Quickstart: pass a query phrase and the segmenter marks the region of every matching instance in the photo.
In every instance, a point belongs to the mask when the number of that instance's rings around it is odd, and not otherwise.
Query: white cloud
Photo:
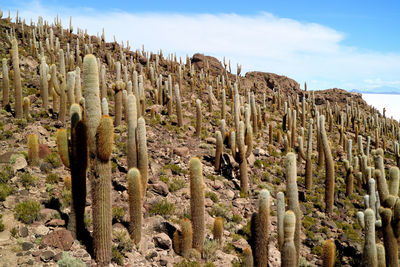
[[[73,27],[87,28],[90,34],[98,34],[104,26],[107,40],[112,40],[114,34],[118,40],[129,40],[132,48],[140,48],[143,43],[146,49],[152,51],[163,50],[164,54],[173,53],[183,57],[199,52],[214,56],[220,59],[224,56],[232,61],[234,66],[237,62],[242,64],[244,71],[255,70],[273,72],[291,77],[302,83],[307,79],[309,88],[314,89],[322,89],[334,87],[340,87],[348,89],[357,88],[371,88],[386,84],[396,84],[400,75],[400,54],[382,53],[378,51],[363,51],[355,47],[349,47],[342,44],[346,34],[320,24],[301,22],[294,20],[275,16],[269,13],[262,13],[252,16],[248,16],[233,14],[181,14],[159,13],[129,13],[117,10],[105,11],[99,11],[89,8],[76,8],[50,7],[42,5],[40,1],[34,1],[19,7],[20,15],[28,19],[35,18],[40,14],[47,20],[52,22],[57,13],[62,17],[65,26],[69,23],[69,16],[73,17]]]

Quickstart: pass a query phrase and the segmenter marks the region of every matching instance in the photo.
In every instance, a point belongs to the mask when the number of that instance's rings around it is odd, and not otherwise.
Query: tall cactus
[[[255,247],[254,248],[254,260],[255,266],[259,266],[259,267],[268,265],[268,250],[269,230],[269,226],[270,220],[269,216],[270,210],[270,194],[268,190],[264,189],[260,192],[259,199],[259,206],[255,224],[256,224],[254,236]]]
[[[278,242],[279,250],[282,250],[282,248],[284,241],[284,222],[285,210],[284,193],[282,192],[278,192],[277,195],[277,224],[278,238]]]
[[[223,146],[223,139],[220,131],[216,131],[216,144],[215,161],[215,171],[217,172],[219,171],[221,166],[221,162]]]
[[[294,238],[294,242],[296,247],[296,261],[298,266],[300,258],[300,243],[301,221],[301,214],[299,202],[297,183],[296,155],[293,153],[288,153],[285,160],[286,174],[287,183],[286,187],[288,203],[288,209],[294,212],[296,216],[296,226]]]
[[[289,210],[285,212],[284,221],[284,241],[281,252],[281,266],[284,267],[296,267],[297,265],[297,255],[296,248],[294,240],[296,220],[296,217],[294,212],[290,210]]]
[[[2,83],[2,91],[3,89],[2,98],[2,103],[4,109],[8,104],[9,106],[9,74],[8,69],[7,60],[8,59],[4,58],[2,60],[2,72],[3,76]]]
[[[331,240],[326,240],[323,245],[323,249],[322,256],[323,262],[322,266],[325,267],[334,267],[335,263],[336,253],[336,247],[333,241]]]
[[[23,114],[22,91],[20,68],[19,64],[19,60],[18,43],[16,38],[13,38],[12,43],[12,62],[14,74],[14,87],[15,109],[15,114],[16,118],[22,118]]]
[[[205,207],[204,203],[205,199],[205,194],[204,189],[205,185],[203,179],[203,174],[202,165],[200,159],[196,158],[192,158],[189,163],[190,179],[190,199],[191,217],[193,228],[193,243],[192,247],[196,249],[200,252],[203,250],[204,241],[205,237],[205,223],[204,219],[205,213]]]
[[[137,119],[136,98],[134,95],[129,95],[128,98],[128,133],[127,154],[127,161],[128,167],[129,169],[135,167],[137,167],[137,146],[136,139]]]
[[[38,163],[39,159],[39,143],[37,134],[30,134],[27,139],[28,155],[28,161],[29,165],[35,165]]]
[[[143,198],[146,194],[148,178],[148,156],[147,145],[146,130],[146,126],[145,121],[143,117],[138,118],[137,131],[137,142],[138,159],[137,157],[138,162],[137,164],[141,175],[142,181],[142,196]]]
[[[363,266],[367,266],[376,267],[378,266],[378,262],[376,245],[375,240],[375,214],[373,210],[372,209],[368,209],[364,212],[365,226],[365,239],[363,257]]]
[[[325,211],[329,214],[333,213],[334,196],[335,178],[334,167],[334,163],[331,151],[325,129],[325,118],[322,114],[319,119],[319,134],[324,153],[325,159],[326,178],[325,179],[325,198],[326,206]]]
[[[199,137],[201,133],[202,123],[202,115],[201,104],[201,100],[197,99],[196,100],[196,131],[195,133],[197,137]]]
[[[177,116],[178,126],[181,127],[183,126],[183,119],[181,103],[180,92],[179,86],[177,83],[174,88],[175,92],[176,108]]]
[[[141,176],[139,170],[135,168],[131,168],[128,172],[127,177],[128,183],[129,205],[130,217],[130,221],[129,230],[131,238],[135,244],[139,243],[141,239],[142,217],[142,211],[141,213],[142,205],[142,185]]]

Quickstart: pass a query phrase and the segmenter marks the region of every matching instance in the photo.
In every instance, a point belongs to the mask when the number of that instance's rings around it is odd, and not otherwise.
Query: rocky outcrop
[[[218,75],[224,72],[224,68],[221,62],[216,58],[211,56],[207,56],[203,54],[197,53],[196,52],[191,59],[192,65],[193,63],[196,69],[201,69],[203,68],[205,70],[207,66],[207,61],[210,72],[214,75]]]
[[[241,81],[245,88],[253,88],[255,91],[255,93],[271,93],[274,88],[278,90],[278,84],[283,94],[295,94],[300,92],[300,84],[294,80],[284,76],[272,73],[262,72],[247,72],[243,80]]]

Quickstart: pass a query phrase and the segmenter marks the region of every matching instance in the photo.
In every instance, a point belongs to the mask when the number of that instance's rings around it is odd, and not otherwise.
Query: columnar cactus
[[[29,134],[27,139],[28,155],[28,161],[29,165],[35,165],[38,163],[39,159],[39,143],[37,134]]]
[[[222,89],[221,92],[221,119],[226,119],[226,98],[225,89]]]
[[[258,212],[256,218],[256,222],[252,222],[257,226],[252,229],[255,229],[255,233],[252,233],[252,236],[254,236],[254,260],[255,266],[268,266],[268,250],[269,230],[269,226],[270,220],[269,216],[270,210],[270,194],[268,190],[264,189],[260,192],[259,199],[259,205]]]
[[[48,67],[45,60],[45,57],[42,57],[40,67],[40,80],[41,90],[42,104],[42,108],[45,110],[49,109],[48,108],[48,81],[47,72]]]
[[[25,119],[29,119],[30,117],[29,111],[30,109],[30,99],[28,97],[24,97],[23,102],[23,112]]]
[[[220,131],[216,131],[216,144],[215,161],[215,171],[219,171],[221,166],[221,162],[223,147],[223,139]]]
[[[378,266],[379,267],[386,267],[385,250],[385,249],[383,245],[384,244],[378,243],[376,245],[377,250]]]
[[[137,119],[136,98],[134,95],[129,95],[128,98],[128,122],[127,120],[128,128],[128,133],[127,154],[127,161],[128,167],[129,169],[135,167],[137,167],[137,146],[136,139]]]
[[[281,252],[281,266],[284,267],[294,267],[298,266],[297,263],[297,253],[295,244],[294,239],[296,224],[296,217],[294,212],[290,210],[289,210],[285,212],[284,221],[284,241]]]
[[[363,266],[367,266],[376,267],[378,266],[378,262],[376,245],[375,240],[375,214],[373,210],[369,208],[364,212],[365,226],[365,239],[363,257]]]
[[[329,214],[333,213],[334,195],[335,180],[334,165],[333,158],[327,137],[325,129],[325,117],[321,114],[319,124],[319,133],[325,157],[325,167],[326,171],[325,186],[325,198],[326,206],[325,211]]]
[[[344,164],[346,172],[346,196],[349,196],[353,194],[353,187],[354,179],[353,170],[353,166],[351,166],[348,160],[344,160]]]
[[[305,172],[305,185],[307,190],[311,190],[313,182],[312,179],[312,157],[311,159],[312,153],[312,137],[313,123],[313,119],[310,119],[308,134],[307,149],[306,153],[304,153],[303,146],[303,140],[301,136],[298,137],[299,143],[299,153],[302,158],[306,161]]]
[[[75,72],[68,72],[67,77],[67,105],[68,107],[74,103],[75,101]]]
[[[15,114],[16,118],[22,118],[23,114],[22,97],[21,77],[20,72],[19,60],[18,43],[16,38],[13,38],[12,43],[12,60],[14,76],[14,82],[13,80],[14,86],[15,110]]]
[[[146,130],[146,126],[145,121],[143,117],[138,118],[137,129],[137,150],[138,154],[137,161],[137,165],[141,175],[142,181],[142,197],[146,196],[148,177],[148,156],[147,145]]]
[[[174,88],[175,90],[176,109],[177,115],[178,126],[181,127],[183,126],[183,119],[181,103],[180,92],[179,86],[177,83]]]
[[[142,211],[141,213],[142,205],[142,184],[140,172],[137,168],[131,168],[128,172],[127,176],[129,200],[129,205],[130,219],[129,230],[131,238],[135,244],[139,243],[141,239],[142,217]]]
[[[204,219],[205,207],[204,203],[205,199],[205,194],[204,189],[205,185],[203,179],[203,174],[202,165],[200,159],[196,158],[192,158],[189,163],[190,179],[190,198],[191,218],[194,232],[193,237],[193,243],[192,247],[196,249],[201,252],[203,248],[205,236],[205,223]]]
[[[120,125],[122,120],[122,90],[124,89],[125,85],[122,81],[117,81],[114,87],[115,95],[114,94],[115,100],[115,111],[114,109],[115,115],[114,126],[116,127]]]
[[[288,209],[294,212],[296,216],[296,227],[295,231],[294,240],[296,248],[296,262],[299,263],[300,253],[300,243],[301,221],[301,213],[299,205],[298,191],[297,184],[297,176],[296,159],[296,155],[293,153],[288,153],[285,160],[287,184],[286,187],[288,203]]]
[[[282,251],[282,247],[284,242],[284,222],[285,210],[284,193],[282,192],[278,192],[277,195],[277,224],[278,238],[278,242],[279,250]]]
[[[174,244],[175,252],[188,259],[190,251],[192,247],[193,237],[193,232],[192,223],[189,219],[185,218],[183,218],[180,223],[181,230],[179,233],[178,229],[174,234]]]
[[[2,91],[3,89],[2,102],[3,108],[5,108],[8,104],[9,106],[9,74],[8,69],[7,60],[8,59],[4,58],[2,60],[2,72],[3,76],[2,83]]]
[[[254,265],[253,256],[252,251],[250,247],[246,247],[243,251],[242,256],[243,254],[243,267],[253,267]]]
[[[223,230],[223,219],[221,217],[217,217],[216,219],[215,217],[213,228],[213,236],[214,240],[216,240],[221,243],[222,242]]]
[[[383,235],[385,250],[386,262],[387,266],[399,266],[398,255],[398,244],[394,231],[392,227],[392,216],[393,214],[391,209],[389,208],[382,208],[380,211],[380,215],[382,219],[382,223]]]
[[[201,104],[201,100],[197,99],[196,102],[196,133],[195,133],[197,137],[199,137],[201,133],[202,123],[202,117]]]
[[[331,240],[326,240],[323,245],[323,249],[322,256],[323,262],[322,266],[325,267],[333,267],[335,264],[336,252],[336,248],[335,243]]]

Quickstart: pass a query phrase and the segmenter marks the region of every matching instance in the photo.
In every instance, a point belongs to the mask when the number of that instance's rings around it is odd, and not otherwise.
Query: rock
[[[0,155],[0,163],[1,163],[9,164],[10,162],[10,158],[12,154],[13,156],[14,152],[10,151],[8,152],[6,152]]]
[[[33,248],[35,246],[30,242],[23,242],[21,246],[22,246],[22,250],[25,251],[27,251]]]
[[[218,190],[224,187],[224,185],[222,181],[215,179],[217,180],[214,180],[211,184],[212,187],[216,190]]]
[[[175,147],[173,150],[175,154],[182,157],[186,157],[189,153],[189,148],[187,147]]]
[[[221,74],[224,70],[224,68],[220,61],[217,58],[209,56],[205,56],[204,54],[195,53],[191,59],[191,61],[195,68],[199,70],[202,69],[206,70],[207,66],[207,62],[208,64],[209,70],[214,76]]]
[[[227,199],[231,200],[235,197],[235,193],[231,190],[226,190],[225,192],[224,190],[224,195],[225,195]]]
[[[208,137],[208,139],[207,137],[205,141],[208,143],[213,144],[215,145],[216,143],[216,138],[212,137]]]
[[[55,255],[55,253],[54,252],[50,250],[45,250],[47,251],[42,252],[40,256],[41,260],[45,262],[47,262],[51,260]]]
[[[164,233],[160,233],[153,237],[153,239],[155,246],[165,250],[167,250],[171,248],[171,240],[168,235]]]
[[[40,213],[40,218],[45,221],[45,222],[50,220],[53,216],[55,216],[59,215],[57,210],[45,208],[45,209],[40,210],[39,215]]]
[[[49,232],[49,228],[43,225],[39,225],[38,227],[34,228],[33,233],[34,231],[34,234],[38,237],[47,235]]]
[[[35,257],[39,256],[41,253],[41,251],[39,250],[34,251],[32,252],[32,256]]]
[[[156,257],[158,256],[156,255],[158,255],[156,251],[152,250],[154,251],[151,251],[144,257],[148,260],[150,260]]]
[[[53,258],[54,261],[57,262],[62,258],[63,252],[58,252],[60,253],[55,254]]]
[[[45,173],[46,173],[50,172],[53,168],[52,164],[47,162],[42,162],[40,165],[40,170]]]
[[[205,207],[211,207],[215,204],[214,203],[210,198],[205,198]]]
[[[65,221],[61,219],[53,219],[49,221],[44,225],[51,227],[65,226],[63,225],[65,225]]]
[[[239,252],[242,253],[245,248],[249,247],[249,245],[247,241],[244,239],[242,238],[232,243],[233,247]]]
[[[169,262],[169,258],[165,256],[161,256],[160,259],[159,263],[160,263],[161,266],[167,266]]]
[[[222,252],[224,251],[218,250],[215,253],[215,257],[219,260],[217,260],[215,265],[218,266],[231,266],[232,264],[232,262],[235,258],[236,260],[238,259],[237,256],[236,256],[229,254]]]
[[[151,185],[154,192],[163,196],[167,196],[169,192],[168,186],[163,182],[162,181],[158,181],[158,182],[152,185]]]
[[[248,163],[248,165],[249,167],[253,167],[256,159],[253,153],[251,153],[247,159]]]
[[[51,151],[47,145],[45,144],[39,144],[39,157],[42,159],[44,159],[47,155],[51,153]]]
[[[8,209],[14,209],[14,208],[16,204],[16,197],[13,195],[11,195],[7,197],[3,203],[4,207]]]
[[[24,157],[17,157],[15,163],[14,162],[13,167],[14,173],[19,170],[21,170],[27,167],[27,162]]]
[[[28,228],[25,226],[23,226],[19,228],[19,233],[20,237],[27,237],[29,233],[28,232]]]
[[[62,230],[58,230],[46,235],[42,238],[41,245],[46,246],[51,246],[55,248],[59,248],[65,250],[63,251],[68,251],[71,247],[74,241],[74,240],[70,232],[71,231],[69,231],[65,229],[60,229]]]

